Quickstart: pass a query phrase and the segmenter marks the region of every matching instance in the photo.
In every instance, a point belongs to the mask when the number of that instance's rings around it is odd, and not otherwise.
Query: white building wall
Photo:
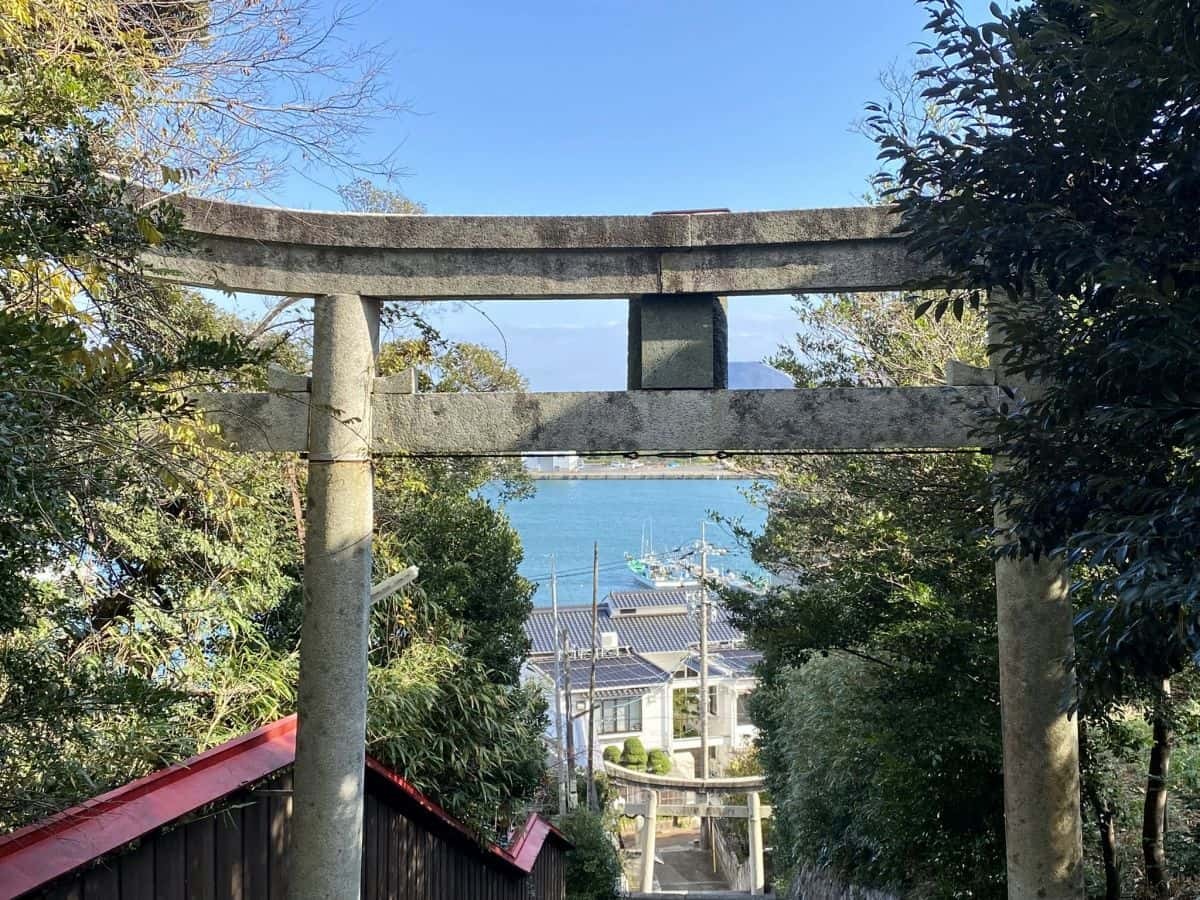
[[[608,746],[623,747],[626,738],[639,737],[647,751],[660,748],[669,754],[700,748],[700,738],[674,739],[673,691],[678,688],[699,688],[699,678],[673,679],[660,686],[646,690],[642,698],[642,728],[636,732],[627,732],[604,735],[597,732],[595,765],[600,769],[604,749]],[[735,678],[712,677],[708,680],[717,693],[717,713],[710,718],[710,746],[714,748],[718,760],[724,764],[731,754],[750,745],[758,734],[753,725],[737,725],[737,698],[739,694],[752,690],[756,682],[753,677]],[[574,701],[563,710],[565,726],[574,728],[577,765],[585,766],[589,718],[585,715],[573,720],[568,716],[586,702],[587,690],[585,685],[572,691]],[[552,681],[533,668],[526,666],[523,671],[523,680],[536,682],[543,689],[550,708],[547,736],[553,743],[555,694]],[[644,654],[647,658],[667,671],[675,671],[687,654],[672,653],[668,654]]]

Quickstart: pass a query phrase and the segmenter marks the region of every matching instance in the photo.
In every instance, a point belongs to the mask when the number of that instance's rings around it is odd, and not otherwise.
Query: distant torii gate
[[[764,776],[702,777],[698,778],[640,772],[606,761],[605,770],[612,785],[642,788],[647,796],[643,804],[625,804],[624,815],[644,817],[641,852],[640,892],[646,894],[655,892],[656,817],[744,818],[748,820],[748,861],[750,869],[750,895],[761,895],[765,886],[765,868],[762,820],[773,815],[772,807],[762,806],[759,795],[765,788]],[[705,796],[705,803],[659,804],[659,793],[664,790],[699,792]],[[709,791],[721,793],[746,793],[747,803],[741,806],[710,803]]]
[[[973,408],[996,403],[1003,371],[971,370],[955,387],[726,391],[725,295],[897,290],[939,276],[907,253],[893,213],[880,208],[618,217],[455,217],[316,213],[175,198],[195,243],[188,251],[152,256],[156,277],[181,284],[315,299],[312,377],[278,385],[270,393],[213,395],[204,403],[234,445],[245,451],[306,451],[309,463],[292,889],[296,898],[356,897],[359,885],[372,529],[372,454],[499,455],[544,452],[742,452],[929,450],[979,447]],[[1056,562],[1002,559],[996,563],[1009,897],[1061,900],[1083,897],[1076,721],[1062,711],[1073,682],[1064,664],[1072,649],[1071,615],[1064,573]],[[629,391],[571,393],[416,394],[410,380],[376,379],[380,301],[395,299],[501,299],[511,298],[627,298],[629,302]]]

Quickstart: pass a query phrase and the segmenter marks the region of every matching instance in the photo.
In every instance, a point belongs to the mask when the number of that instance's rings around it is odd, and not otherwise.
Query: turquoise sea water
[[[699,538],[701,521],[708,520],[708,542],[729,548],[729,555],[713,559],[714,564],[743,571],[755,571],[745,548],[739,546],[727,528],[711,522],[712,513],[741,521],[743,526],[758,532],[765,521],[765,511],[751,504],[743,494],[752,482],[732,480],[630,480],[548,480],[535,482],[536,493],[532,498],[506,503],[505,510],[520,535],[524,548],[523,575],[539,585],[533,602],[541,607],[550,605],[549,578],[551,553],[557,558],[560,603],[591,602],[592,542],[599,541],[601,599],[608,591],[641,588],[625,567],[625,553],[639,554],[644,527],[659,554],[689,544]]]

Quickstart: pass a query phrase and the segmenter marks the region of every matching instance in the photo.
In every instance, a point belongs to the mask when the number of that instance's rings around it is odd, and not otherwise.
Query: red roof
[[[6,900],[48,883],[181,817],[263,779],[294,762],[297,722],[294,714],[211,749],[180,764],[159,771],[0,838],[0,900]],[[509,851],[496,845],[480,846],[468,829],[408,782],[376,760],[367,757],[367,767],[444,828],[476,845],[483,853],[524,874],[529,874],[548,836],[569,844],[564,836],[548,822],[534,813]]]

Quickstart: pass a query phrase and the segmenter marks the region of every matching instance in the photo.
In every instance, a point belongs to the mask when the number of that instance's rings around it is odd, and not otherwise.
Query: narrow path
[[[662,862],[656,866],[656,875],[661,892],[678,891],[728,890],[729,886],[712,868],[710,851],[700,851],[694,843],[697,836],[695,832],[684,832],[673,834],[660,834],[657,838],[657,856]]]

